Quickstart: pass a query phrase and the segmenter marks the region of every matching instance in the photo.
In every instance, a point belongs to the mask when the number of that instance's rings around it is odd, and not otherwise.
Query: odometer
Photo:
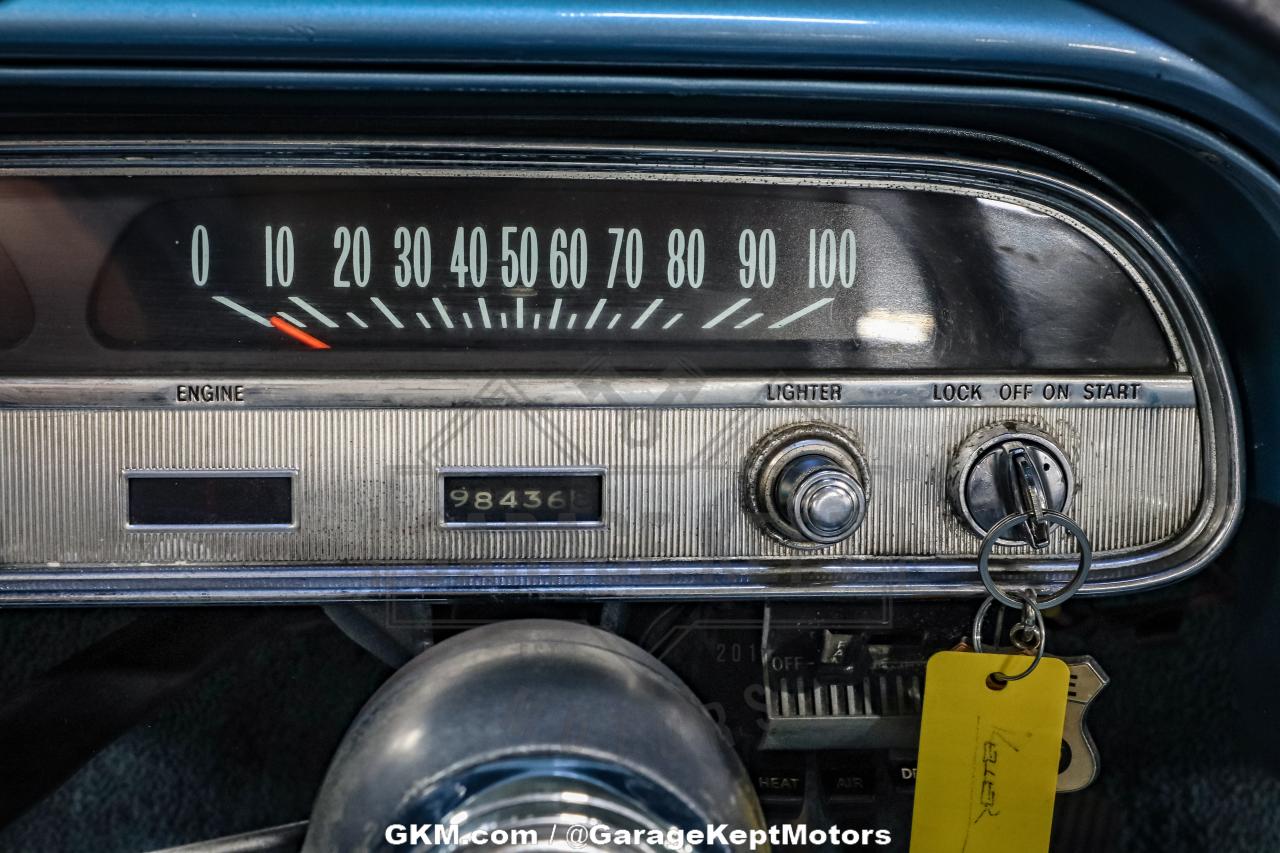
[[[603,523],[603,471],[532,471],[474,470],[445,472],[441,474],[440,518],[443,525],[453,527],[597,526]]]
[[[1134,290],[1123,269],[1091,240],[1065,222],[1008,202],[931,191],[717,182],[485,177],[263,177],[171,178],[168,197],[149,203],[123,230],[100,273],[91,318],[100,340],[113,349],[193,351],[314,351],[317,359],[364,351],[423,352],[422,369],[564,370],[596,357],[624,370],[687,365],[691,370],[782,369],[988,368],[995,365],[1045,369],[1078,368],[1071,357],[1095,343],[1100,357],[1141,369],[1166,367],[1166,347],[1141,297],[1098,314],[1078,310],[1072,294]],[[1040,311],[1043,339],[1000,338],[998,311]]]

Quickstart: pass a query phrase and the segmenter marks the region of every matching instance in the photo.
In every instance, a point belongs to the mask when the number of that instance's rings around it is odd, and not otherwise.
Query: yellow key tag
[[[992,672],[1019,673],[1032,663],[1028,656],[948,651],[935,654],[928,661],[910,847],[911,853],[1035,853],[1048,850],[1067,700],[1069,672],[1064,661],[1045,657],[1031,675],[995,690],[986,683]]]

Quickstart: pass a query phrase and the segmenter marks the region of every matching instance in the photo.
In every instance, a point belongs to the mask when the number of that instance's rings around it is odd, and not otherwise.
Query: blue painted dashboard
[[[301,84],[318,76],[341,82],[353,66],[371,74],[369,85],[406,84],[405,71],[439,71],[447,67],[491,73],[500,69],[573,66],[586,83],[585,70],[717,74],[768,70],[774,80],[802,74],[807,79],[923,79],[938,83],[968,80],[1108,93],[1153,104],[1207,121],[1276,155],[1280,119],[1254,98],[1185,54],[1101,12],[1069,1],[975,3],[970,0],[932,0],[907,4],[878,0],[857,3],[681,2],[602,3],[585,0],[566,2],[419,3],[391,0],[370,3],[236,0],[176,3],[115,0],[87,5],[70,0],[16,0],[0,5],[0,58],[23,65],[32,60],[57,64],[25,69],[28,84],[93,77],[105,84],[137,78],[201,83],[245,81],[248,67],[272,66],[283,85]],[[671,78],[665,82],[674,93],[684,88]]]

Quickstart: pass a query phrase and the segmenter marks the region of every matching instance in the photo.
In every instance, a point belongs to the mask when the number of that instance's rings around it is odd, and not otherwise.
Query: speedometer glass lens
[[[271,353],[311,353],[316,365],[339,367],[344,353],[381,352],[389,369],[511,370],[573,369],[595,356],[623,369],[659,369],[681,360],[704,370],[786,369],[865,370],[932,368],[1088,369],[1080,353],[1112,368],[1161,369],[1169,366],[1168,348],[1143,296],[1123,268],[1088,236],[1062,219],[1007,201],[933,191],[717,182],[482,177],[227,176],[135,180],[127,189],[145,201],[123,226],[100,269],[90,312],[92,328],[105,347],[117,350],[261,353],[261,366],[272,366]],[[1002,335],[1002,329],[1029,327],[1042,334]]]
[[[0,338],[0,349],[10,348],[22,342],[29,334],[34,324],[34,310],[30,296],[19,273],[6,252],[0,247],[0,307]]]

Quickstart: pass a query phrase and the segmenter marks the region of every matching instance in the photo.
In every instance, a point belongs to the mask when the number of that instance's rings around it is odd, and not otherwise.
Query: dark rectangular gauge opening
[[[386,373],[481,374],[652,375],[697,378],[714,375],[931,371],[953,372],[1166,371],[1177,368],[1165,328],[1142,283],[1094,235],[1015,198],[871,185],[814,184],[539,177],[478,173],[467,175],[184,175],[50,179],[48,186],[0,180],[0,194],[53,196],[74,212],[91,202],[112,236],[89,298],[89,327],[106,349],[66,346],[43,357],[68,372],[182,372],[189,375]],[[98,244],[75,245],[31,271],[72,291],[83,275],[64,257],[101,256]],[[12,245],[22,226],[0,215],[0,243]],[[0,373],[30,373],[28,365],[6,354]],[[0,297],[19,290],[0,264]]]
[[[294,474],[286,472],[159,471],[161,472],[127,472],[128,498],[128,526],[134,529],[166,528],[229,529],[261,528],[274,529],[291,527],[294,523],[293,487]]]
[[[603,524],[603,472],[598,470],[506,471],[484,470],[467,470],[441,473],[441,514],[443,525],[450,527],[512,527],[535,526],[590,527]]]

